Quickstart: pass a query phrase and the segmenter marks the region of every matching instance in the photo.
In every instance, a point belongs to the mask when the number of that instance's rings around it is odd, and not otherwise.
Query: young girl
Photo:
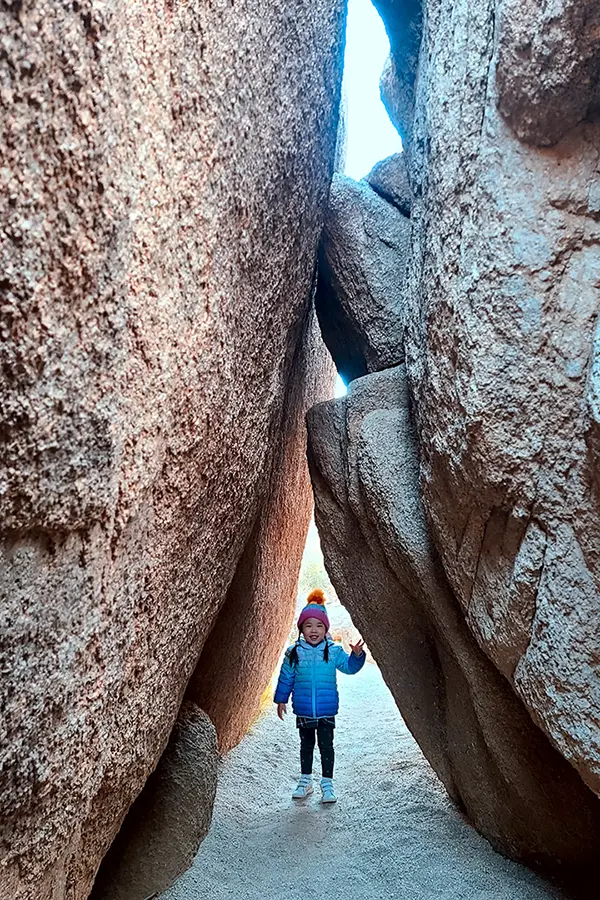
[[[337,669],[346,674],[355,674],[363,667],[366,657],[362,640],[351,646],[352,652],[349,656],[339,644],[334,643],[329,636],[329,619],[324,605],[325,599],[322,590],[312,590],[307,599],[307,604],[301,612],[298,621],[299,637],[295,644],[287,650],[282,665],[274,698],[279,718],[283,720],[290,693],[300,739],[301,776],[297,787],[291,796],[295,799],[304,799],[313,792],[312,775],[315,734],[318,741],[322,766],[321,790],[323,803],[336,803],[333,781],[334,753],[333,742],[335,719],[339,706],[336,673]]]

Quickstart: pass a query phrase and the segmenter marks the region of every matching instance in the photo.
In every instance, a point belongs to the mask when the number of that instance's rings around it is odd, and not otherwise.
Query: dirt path
[[[547,900],[564,896],[526,869],[499,856],[456,812],[402,721],[375,665],[367,665],[357,677],[340,676],[341,710],[336,729],[336,785],[339,803],[325,808],[319,802],[319,790],[305,803],[295,803],[289,798],[298,774],[298,746],[293,717],[280,724],[272,708],[221,765],[219,787],[211,832],[202,845],[192,868],[162,897],[167,900],[339,900]]]

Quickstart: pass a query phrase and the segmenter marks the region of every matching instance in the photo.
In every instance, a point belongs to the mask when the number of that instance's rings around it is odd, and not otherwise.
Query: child
[[[300,738],[301,776],[297,787],[291,796],[295,799],[304,799],[313,792],[312,775],[315,734],[318,741],[322,766],[321,790],[323,803],[336,803],[333,781],[334,753],[333,742],[335,719],[339,706],[336,673],[337,669],[347,674],[355,674],[363,667],[366,657],[362,640],[351,646],[352,652],[349,656],[339,644],[334,643],[328,636],[330,624],[324,604],[325,598],[322,590],[312,590],[307,599],[307,604],[301,612],[298,621],[299,637],[293,647],[288,648],[282,665],[274,698],[279,718],[283,720],[290,692]]]

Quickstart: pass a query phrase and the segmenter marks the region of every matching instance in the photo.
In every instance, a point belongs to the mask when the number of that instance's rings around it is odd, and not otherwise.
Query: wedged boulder
[[[298,380],[303,404],[317,378],[318,354],[303,352],[318,240],[333,167],[342,66],[343,4],[302,0],[286,5],[54,2],[3,5],[0,20],[5,58],[0,95],[2,180],[0,463],[1,718],[0,895],[19,900],[78,900],[87,896],[99,863],[167,744],[184,692],[221,610],[241,558],[281,468],[298,458],[298,444],[281,451],[284,412],[298,422],[302,412],[290,395],[290,380]],[[309,498],[306,493],[288,504],[289,584],[295,571]],[[253,708],[261,688],[258,677],[245,685],[239,706]],[[268,618],[267,603],[255,596],[239,631],[250,626],[255,609]],[[294,599],[283,592],[275,617]]]
[[[403,288],[410,241],[410,221],[393,206],[385,201],[366,182],[358,182],[337,173],[333,178],[319,250],[319,271],[315,304],[323,337],[341,376],[346,382],[362,375],[398,364],[403,358],[402,342],[406,309]]]
[[[412,202],[412,195],[409,182],[405,154],[401,152],[392,155],[382,160],[375,165],[364,180],[385,200],[393,205],[405,216],[410,217]]]
[[[411,416],[405,366],[352,381],[347,397],[315,406],[309,413],[309,462],[315,495],[315,516],[330,578],[374,655],[412,733],[449,792],[479,830],[503,853],[560,874],[581,877],[598,876],[597,846],[600,839],[600,802],[537,726],[506,680],[476,643],[447,580],[430,537],[419,487],[419,456],[417,435]]]
[[[187,703],[182,707],[166,748],[155,771],[149,777],[141,793],[132,806],[100,868],[90,900],[142,900],[166,890],[191,864],[201,842],[209,831],[217,785],[217,743],[215,729],[208,716],[193,704]]]
[[[567,55],[586,48],[573,38],[574,6],[564,3],[565,17],[547,21],[541,5],[525,3],[518,15],[511,1],[492,4],[435,3],[435,26],[429,21],[423,38],[410,166],[413,201],[406,354],[419,438],[423,495],[433,538],[447,576],[473,635],[525,704],[532,718],[593,791],[600,795],[600,515],[595,394],[597,387],[597,320],[600,297],[600,178],[597,165],[600,122],[590,120],[575,126],[565,112],[566,137],[552,150],[541,150],[520,140],[497,107],[510,78],[520,79],[525,71],[538,92],[530,108],[536,142],[556,118],[549,87],[554,56],[548,57],[548,79],[535,76],[549,39]],[[530,54],[508,72],[507,33],[513,12],[515,29],[531,21]]]
[[[539,146],[553,146],[581,121],[600,110],[600,7],[595,0],[563,0],[558,7],[533,0],[506,0],[501,5],[498,58],[496,73],[499,110],[519,138]]]

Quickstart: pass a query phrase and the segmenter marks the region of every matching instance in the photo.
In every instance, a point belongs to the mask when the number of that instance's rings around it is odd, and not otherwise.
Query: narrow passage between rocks
[[[323,898],[360,900],[557,900],[565,895],[524,867],[503,858],[461,818],[404,724],[376,665],[368,663],[357,677],[339,676],[341,711],[336,720],[336,788],[339,798],[337,805],[321,806],[318,787],[308,801],[298,803],[291,800],[299,769],[294,716],[288,715],[284,724],[278,721],[273,706],[255,725],[240,745],[222,761],[212,827],[192,866],[163,897],[167,900],[319,900]],[[318,750],[315,755],[315,774],[320,774]]]

